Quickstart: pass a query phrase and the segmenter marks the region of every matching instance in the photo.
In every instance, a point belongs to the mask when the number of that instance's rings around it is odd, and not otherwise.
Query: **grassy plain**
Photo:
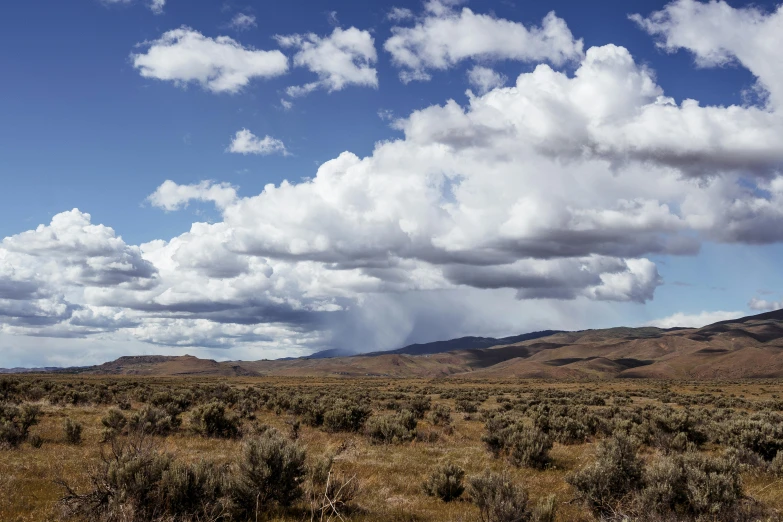
[[[126,402],[123,414],[129,417],[155,401],[163,408],[167,395],[189,397],[179,416],[183,423],[169,435],[152,437],[158,450],[172,454],[177,461],[192,463],[206,461],[230,465],[241,459],[243,440],[259,425],[273,426],[306,450],[308,464],[330,452],[335,453],[334,470],[359,482],[359,492],[339,517],[359,521],[474,521],[481,515],[466,491],[457,501],[447,502],[424,494],[422,484],[436,467],[447,462],[458,464],[469,478],[488,470],[509,472],[516,483],[528,490],[531,506],[553,494],[557,499],[556,521],[597,520],[600,515],[581,502],[566,478],[594,461],[598,442],[610,435],[605,427],[594,427],[566,443],[554,442],[545,465],[539,469],[512,465],[505,456],[493,457],[482,438],[487,433],[486,420],[494,413],[540,422],[542,409],[562,409],[589,425],[619,417],[618,411],[653,415],[691,412],[707,435],[696,451],[709,455],[719,455],[726,447],[719,423],[773,414],[783,406],[783,381],[677,382],[626,380],[584,382],[522,381],[487,381],[290,378],[222,378],[114,377],[58,375],[7,376],[0,392],[7,404],[35,403],[41,408],[39,423],[31,427],[27,442],[0,450],[0,520],[7,522],[59,520],[64,512],[58,501],[65,494],[57,479],[66,480],[78,493],[91,490],[91,474],[107,451],[102,422],[109,409]],[[307,401],[323,405],[351,398],[373,410],[369,417],[391,415],[423,397],[430,401],[418,422],[412,439],[382,443],[372,440],[363,428],[356,431],[330,431],[308,418]],[[783,481],[767,462],[741,465],[742,493],[765,507],[764,520],[775,518],[783,508]],[[241,436],[232,438],[217,438],[194,434],[188,427],[193,406],[217,399],[239,417]],[[261,514],[259,520],[311,520],[312,514],[303,500],[285,509],[273,506]],[[639,446],[639,457],[648,463],[674,450],[653,435]],[[80,444],[66,443],[62,427],[67,417],[84,426]],[[435,424],[431,411],[448,408],[451,422]],[[44,443],[37,449],[28,440],[37,435]],[[548,430],[555,439],[562,438],[552,426]],[[297,435],[291,434],[298,419]]]

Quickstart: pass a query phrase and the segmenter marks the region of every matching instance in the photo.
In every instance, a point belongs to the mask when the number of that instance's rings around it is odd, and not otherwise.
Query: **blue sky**
[[[93,363],[124,353],[189,353],[225,359],[298,355],[337,346],[360,351],[468,334],[505,335],[546,328],[581,328],[649,323],[694,325],[780,306],[781,209],[779,85],[783,66],[765,54],[782,32],[777,3],[623,2],[420,2],[296,1],[277,3],[167,0],[156,13],[147,0],[65,1],[9,2],[0,18],[3,78],[0,88],[0,238],[0,264],[0,366]],[[190,76],[194,58],[183,54],[182,40],[164,40],[173,30],[208,43],[227,36],[236,52],[277,51],[285,55],[286,70],[219,91]],[[566,108],[547,101],[540,65],[573,80],[588,62],[597,64]],[[671,98],[691,143],[668,138],[657,115],[633,122],[661,94]],[[389,192],[383,176],[398,180],[419,168],[404,163],[406,156],[426,163],[408,191]],[[348,151],[370,166],[338,166],[330,179],[320,166]],[[533,103],[504,122],[485,112],[525,98]],[[526,127],[502,146],[483,141],[482,131]],[[341,59],[329,45],[338,33],[355,36],[356,47]],[[639,93],[602,94],[602,90],[643,78]],[[213,223],[202,244],[185,235],[193,223]],[[427,188],[458,187],[438,201],[413,197]],[[495,26],[526,34],[520,42],[492,40]],[[537,32],[550,11],[556,13],[556,41]],[[242,128],[252,132],[251,149],[229,152]],[[419,65],[413,67],[387,45],[394,35]],[[293,193],[273,202],[268,184],[278,187],[287,179]],[[483,88],[469,79],[471,70],[501,79]],[[295,62],[309,40],[319,51],[303,66]],[[465,31],[467,14],[489,26],[487,33]],[[323,80],[304,96],[291,96],[287,88]],[[550,130],[585,116],[586,130]],[[629,75],[607,87],[602,64],[611,62],[612,75]],[[287,152],[261,150],[256,142],[267,136]],[[364,84],[352,77],[356,63],[375,79]],[[685,113],[685,99],[697,100],[706,115]],[[226,66],[222,49],[209,59],[216,71]],[[210,186],[232,191],[222,203],[213,197]],[[520,74],[532,81],[504,97]],[[450,99],[469,123],[446,111]],[[224,306],[207,306],[201,287]],[[573,191],[569,178],[584,182],[584,195]],[[336,217],[338,210],[356,203],[357,212]],[[579,254],[556,254],[579,243]],[[429,76],[403,82],[405,72]],[[56,226],[52,218],[77,207]],[[443,41],[437,30],[456,31]],[[608,104],[601,114],[588,107]]]

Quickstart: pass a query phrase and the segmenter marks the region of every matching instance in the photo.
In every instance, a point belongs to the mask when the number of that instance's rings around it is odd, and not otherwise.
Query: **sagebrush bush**
[[[540,469],[546,466],[549,462],[549,452],[553,445],[551,438],[540,430],[536,428],[523,428],[515,431],[507,437],[506,444],[509,451],[509,461],[516,466],[522,466]]]
[[[64,438],[66,442],[73,445],[77,445],[81,443],[82,438],[83,425],[81,423],[74,421],[70,418],[66,418],[63,425],[64,434]]]
[[[365,429],[367,436],[375,443],[400,443],[409,441],[414,439],[416,435],[417,420],[412,412],[403,410],[395,414],[374,416],[369,419],[366,424]]]
[[[455,403],[455,409],[457,412],[468,413],[476,413],[478,410],[478,403],[465,399],[458,399]]]
[[[485,444],[488,450],[497,458],[506,446],[507,429],[511,422],[505,417],[495,415],[486,419],[485,424],[486,433],[482,436],[482,440]]]
[[[430,411],[429,417],[432,424],[437,425],[447,425],[451,423],[451,409],[447,406],[443,404],[439,404]]]
[[[430,397],[423,395],[417,395],[412,398],[407,405],[407,409],[413,414],[416,419],[421,419],[425,417],[426,412],[430,410],[431,406],[431,401]]]
[[[620,502],[630,493],[641,485],[643,464],[637,455],[636,445],[628,435],[618,434],[599,443],[596,459],[593,463],[566,478],[567,482],[573,486],[576,491],[578,497],[594,511],[600,514],[604,514],[613,511]]]
[[[341,401],[337,401],[331,408],[326,410],[323,415],[323,425],[326,430],[332,432],[342,432],[340,431],[355,432],[360,431],[364,425],[371,412],[370,408],[353,402]]]
[[[303,495],[302,484],[306,474],[305,459],[305,451],[296,443],[286,438],[275,429],[271,428],[257,436],[248,438],[244,443],[241,456],[231,484],[230,491],[232,498],[243,518],[255,520],[258,514],[270,504],[275,503],[285,507],[290,505]]]
[[[37,405],[24,404],[20,407],[0,403],[0,448],[14,448],[27,439],[30,428],[39,423],[40,409]]]
[[[190,429],[195,433],[208,437],[229,438],[233,438],[239,436],[240,420],[236,415],[226,412],[226,405],[217,401],[212,402],[198,406],[192,410],[190,418]]]
[[[742,498],[742,486],[739,464],[734,458],[724,456],[710,457],[693,451],[685,454],[661,459],[649,466],[644,473],[644,486],[639,495],[640,512],[648,513],[653,512],[663,515],[677,514],[683,518],[695,519],[704,516],[714,521],[720,520],[731,521],[737,518],[732,512]]]
[[[748,449],[759,455],[766,461],[771,461],[783,447],[783,427],[780,422],[760,420],[737,419],[725,423],[722,427],[723,431],[722,442],[728,446]]]
[[[472,500],[478,508],[481,522],[525,522],[531,520],[532,514],[528,506],[528,494],[526,490],[514,482],[507,473],[496,474],[486,471],[483,475],[472,477],[469,481],[469,492]]]
[[[101,424],[103,425],[102,434],[102,440],[105,442],[113,439],[122,433],[128,421],[124,414],[119,409],[111,408],[101,420]]]
[[[162,409],[150,406],[146,406],[131,416],[128,425],[130,430],[153,435],[165,436],[177,430],[181,423],[179,418],[171,415]]]
[[[177,463],[170,454],[159,451],[151,441],[142,434],[136,433],[130,439],[120,442],[116,439],[112,441],[111,451],[103,456],[100,465],[92,470],[91,477],[92,490],[80,495],[62,480],[57,480],[66,492],[59,502],[64,506],[66,515],[84,520],[107,522],[118,522],[128,520],[218,520],[231,513],[231,504],[225,494],[225,471],[211,463],[202,461],[194,464]]]
[[[783,451],[778,451],[776,455],[769,464],[769,471],[774,475],[779,478],[783,478]]]
[[[461,496],[465,488],[463,482],[465,471],[460,467],[452,463],[446,463],[436,468],[423,484],[423,490],[428,495],[439,498],[446,502],[453,500]]]

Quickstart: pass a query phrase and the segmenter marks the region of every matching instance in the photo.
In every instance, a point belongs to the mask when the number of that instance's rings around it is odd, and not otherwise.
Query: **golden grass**
[[[488,467],[496,471],[506,469],[529,490],[532,503],[553,494],[558,498],[558,521],[594,520],[587,511],[571,501],[574,495],[565,481],[567,474],[591,461],[594,443],[568,446],[556,444],[551,452],[552,465],[541,471],[511,467],[503,459],[492,459],[480,440],[485,428],[477,415],[466,421],[462,413],[453,413],[452,431],[420,421],[419,428],[440,432],[439,440],[434,443],[413,442],[399,445],[374,445],[361,434],[332,433],[302,425],[299,439],[311,459],[340,447],[346,448],[335,460],[336,469],[359,480],[361,489],[356,501],[358,509],[349,519],[359,521],[469,521],[477,519],[478,511],[466,498],[448,504],[422,494],[421,483],[438,464],[449,461],[464,467],[468,476],[481,473]],[[100,458],[101,419],[109,407],[53,406],[43,401],[41,422],[31,430],[44,438],[43,448],[36,449],[25,443],[16,449],[0,451],[0,522],[57,521],[59,514],[57,503],[62,491],[53,481],[60,476],[79,490],[88,487],[90,467]],[[261,383],[284,387],[338,385],[365,386],[387,390],[404,389],[436,383],[441,388],[475,389],[490,386],[494,389],[523,391],[548,387],[567,390],[595,389],[620,393],[662,385],[654,382],[618,381],[587,383],[519,382],[494,383],[405,380],[364,380],[238,378],[214,380],[205,382],[227,382],[240,387]],[[205,459],[226,463],[238,457],[241,441],[210,439],[193,436],[184,427],[179,433],[159,440],[162,448],[187,461]],[[761,400],[783,395],[783,383],[766,381],[729,383],[674,383],[670,388],[680,394],[712,393],[717,396],[744,395],[746,399]],[[774,508],[783,510],[783,481],[765,473],[754,472],[744,476],[746,493]],[[83,443],[77,446],[64,443],[62,424],[67,417],[84,424]],[[287,432],[286,416],[259,410],[256,420]],[[179,385],[194,379],[150,378],[149,382]],[[304,520],[301,513],[271,520]],[[70,381],[78,377],[52,376],[56,381]],[[432,405],[442,402],[454,408],[453,400],[436,400]],[[483,407],[497,406],[492,397]],[[85,381],[102,378],[78,376]],[[650,399],[636,398],[634,402],[641,403]]]

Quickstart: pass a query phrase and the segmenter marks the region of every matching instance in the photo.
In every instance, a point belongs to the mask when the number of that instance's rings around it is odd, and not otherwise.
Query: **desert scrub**
[[[734,459],[726,456],[712,457],[694,452],[662,458],[650,465],[644,472],[644,484],[637,501],[639,513],[657,513],[663,518],[676,515],[681,519],[695,520],[701,517],[711,520],[739,520],[735,510],[743,496],[738,462]]]
[[[225,404],[217,401],[212,401],[210,403],[198,406],[192,410],[190,420],[190,427],[191,431],[197,434],[208,437],[227,438],[233,438],[239,436],[240,419],[235,415],[227,413]]]
[[[82,436],[83,426],[81,423],[74,421],[70,418],[66,418],[63,425],[64,438],[67,443],[74,445],[80,444],[82,440]]]
[[[367,422],[365,428],[366,433],[373,443],[400,443],[410,441],[414,439],[416,435],[417,420],[413,413],[403,409],[400,413],[375,416],[371,417]]]
[[[103,442],[110,441],[122,433],[127,424],[127,419],[123,413],[119,409],[111,408],[106,415],[100,420],[103,427],[101,433]]]
[[[60,501],[67,516],[78,519],[106,522],[133,520],[218,520],[230,512],[231,505],[226,496],[225,470],[209,462],[201,461],[193,464],[177,463],[173,456],[160,451],[148,436],[137,433],[121,442],[116,439],[112,441],[111,451],[103,453],[100,465],[92,470],[90,479],[93,489],[85,493],[78,493],[68,483],[61,479],[57,481],[66,492]]]
[[[510,462],[516,466],[521,466],[539,469],[544,468],[549,462],[549,452],[553,445],[551,438],[547,434],[536,428],[522,428],[514,431],[506,437],[506,445],[508,448],[509,458]]]
[[[486,471],[483,475],[472,477],[469,481],[469,492],[472,500],[479,510],[481,522],[522,522],[531,521],[532,513],[528,505],[529,496],[526,490],[514,482],[507,473],[496,474]]]
[[[231,480],[230,493],[238,511],[241,520],[255,520],[259,513],[273,503],[286,507],[301,498],[303,493],[302,486],[306,474],[305,459],[305,451],[296,443],[289,440],[272,427],[254,437],[250,437],[244,442],[241,455],[234,474]]]
[[[446,502],[453,500],[461,496],[465,488],[463,482],[465,471],[460,467],[451,463],[447,463],[437,467],[424,483],[423,488],[424,492],[428,495],[439,498]]]
[[[439,404],[430,411],[429,418],[433,425],[447,425],[451,423],[451,409],[447,406],[443,404]]]
[[[29,430],[32,426],[38,424],[40,415],[40,408],[35,405],[25,404],[20,407],[0,403],[0,448],[15,448],[28,438]]]
[[[371,413],[370,408],[357,403],[340,400],[335,402],[333,406],[325,411],[323,415],[323,425],[326,430],[330,432],[356,432],[361,430]]]
[[[641,484],[643,464],[636,454],[637,448],[631,438],[624,434],[620,434],[599,442],[596,459],[593,463],[566,478],[567,482],[573,486],[579,498],[596,513],[601,515],[615,511],[624,498]]]
[[[178,417],[170,415],[162,409],[150,406],[146,406],[131,416],[128,425],[130,430],[154,435],[165,436],[175,431],[179,428],[181,421]]]

